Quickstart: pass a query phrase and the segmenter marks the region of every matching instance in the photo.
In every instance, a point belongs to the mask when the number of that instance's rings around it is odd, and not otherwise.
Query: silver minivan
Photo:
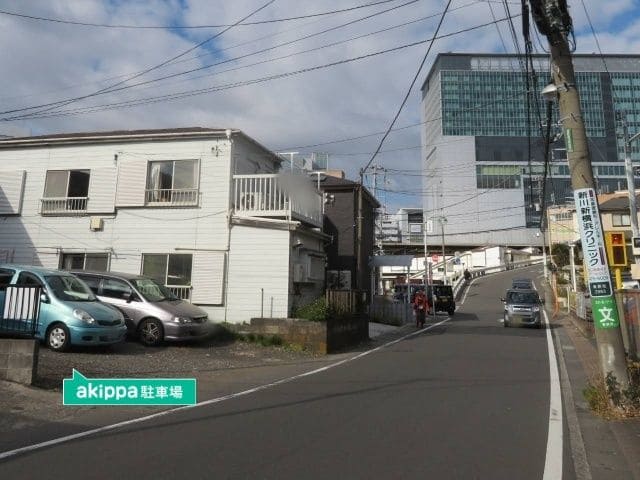
[[[70,271],[84,281],[101,301],[116,307],[123,313],[129,332],[137,337],[145,345],[154,346],[166,341],[180,341],[201,339],[208,336],[211,330],[207,313],[198,307],[177,297],[168,289],[151,278],[138,275],[113,272],[96,272],[74,270]]]

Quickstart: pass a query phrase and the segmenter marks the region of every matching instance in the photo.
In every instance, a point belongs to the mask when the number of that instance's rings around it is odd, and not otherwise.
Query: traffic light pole
[[[628,387],[629,379],[617,308],[604,246],[604,240],[587,141],[586,131],[580,107],[580,97],[576,86],[575,75],[567,36],[572,29],[571,20],[565,3],[554,0],[530,0],[535,21],[538,28],[549,40],[552,61],[553,84],[548,85],[542,92],[546,99],[557,99],[567,152],[567,156],[576,205],[576,209],[588,276],[589,291],[591,296],[593,318],[602,374],[606,378],[609,374],[613,374],[623,389]]]

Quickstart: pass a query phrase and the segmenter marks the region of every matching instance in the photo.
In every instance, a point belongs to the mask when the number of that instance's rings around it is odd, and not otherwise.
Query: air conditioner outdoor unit
[[[90,230],[93,231],[99,231],[103,230],[104,222],[103,218],[99,217],[91,217],[90,220]]]
[[[306,267],[304,264],[298,263],[294,263],[293,268],[293,281],[298,283],[303,282],[305,282],[307,278],[306,271]]]

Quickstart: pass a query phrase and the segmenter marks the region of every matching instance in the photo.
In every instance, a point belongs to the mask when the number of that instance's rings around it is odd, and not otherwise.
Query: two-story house
[[[331,236],[331,241],[327,248],[327,287],[335,289],[357,289],[371,293],[371,269],[369,261],[374,252],[375,244],[375,227],[376,209],[380,207],[379,202],[363,186],[362,205],[362,231],[360,237],[361,245],[358,249],[358,212],[359,184],[343,178],[342,172],[338,172],[338,176],[328,174],[318,182],[320,189],[326,196],[324,224],[324,232]]]
[[[258,316],[287,317],[294,306],[303,304],[322,294],[325,262],[324,245],[328,237],[322,233],[321,197],[305,176],[278,174],[281,158],[239,130],[200,128],[79,133],[0,139],[0,260],[56,268],[78,268],[139,273],[155,278],[181,296],[203,307],[214,321],[242,322]]]

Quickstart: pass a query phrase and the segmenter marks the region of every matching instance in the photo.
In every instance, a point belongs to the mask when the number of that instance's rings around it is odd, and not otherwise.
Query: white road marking
[[[410,333],[399,338],[372,349],[323,367],[246,390],[197,403],[198,404],[179,407],[121,422],[93,429],[35,444],[0,453],[0,460],[48,447],[57,445],[78,439],[124,427],[169,415],[176,412],[214,404],[260,391],[279,385],[288,383],[298,379],[314,375],[351,362],[393,345],[445,323],[452,318],[448,317],[441,321]]]
[[[545,320],[550,372],[550,390],[549,423],[545,463],[543,480],[556,480],[562,478],[563,468],[563,417],[561,388],[557,360],[550,325],[546,311],[542,310],[543,315]]]

